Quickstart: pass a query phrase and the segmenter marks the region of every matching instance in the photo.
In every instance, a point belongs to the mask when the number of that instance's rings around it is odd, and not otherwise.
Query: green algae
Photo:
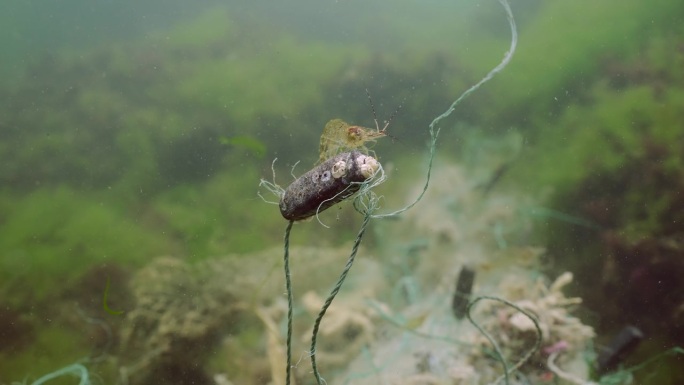
[[[29,75],[1,92],[9,103],[1,105],[0,178],[4,190],[0,199],[0,230],[2,293],[13,304],[31,305],[58,295],[52,292],[58,281],[70,285],[93,264],[123,264],[136,268],[153,256],[172,253],[199,261],[213,255],[256,250],[281,239],[280,224],[269,219],[270,207],[262,204],[251,187],[258,176],[269,175],[270,157],[260,158],[260,146],[221,146],[221,138],[252,137],[287,163],[315,158],[316,137],[332,112],[348,111],[347,119],[369,122],[370,115],[362,92],[375,78],[384,80],[377,100],[409,100],[397,122],[398,142],[385,145],[391,155],[418,154],[411,143],[426,117],[441,109],[448,91],[458,90],[496,58],[489,55],[503,45],[494,35],[464,48],[462,58],[440,52],[424,42],[435,39],[435,46],[445,45],[428,29],[406,24],[415,14],[391,20],[392,31],[378,31],[392,40],[390,46],[408,47],[398,54],[385,54],[376,41],[375,52],[351,42],[324,43],[276,32],[270,26],[241,24],[229,11],[217,10],[172,30],[164,31],[135,43],[123,43],[34,62]],[[464,119],[475,123],[470,128],[515,126],[525,137],[524,151],[505,178],[536,192],[552,187],[554,208],[585,217],[575,196],[577,188],[629,182],[628,174],[655,167],[665,180],[681,180],[681,143],[683,56],[674,48],[681,44],[681,28],[662,33],[682,7],[675,2],[644,4],[630,1],[619,7],[588,2],[540,5],[521,31],[522,46],[509,70],[468,103]],[[664,220],[679,220],[673,185],[664,194],[661,185],[629,190],[619,196],[605,188],[611,207],[623,207],[610,220],[626,238],[636,239],[675,232]],[[336,243],[352,236],[349,228],[321,234],[313,225],[304,225],[297,243]],[[436,29],[454,45],[469,39],[466,12],[452,25]],[[18,364],[16,379],[27,373],[45,374],[64,362],[53,361],[35,369]],[[361,31],[376,33],[377,21],[369,14]],[[353,222],[354,215],[344,211],[336,213],[342,225]],[[586,233],[551,229],[566,239]],[[601,20],[612,20],[605,28],[583,29],[578,25],[601,25]],[[243,39],[248,30],[261,30],[254,39]],[[589,247],[587,255],[601,254],[600,247]],[[413,165],[412,155],[395,163]],[[387,189],[388,201],[400,199]],[[446,16],[440,14],[434,22],[441,25]],[[66,340],[56,334],[54,343]],[[21,291],[28,281],[31,291]]]
[[[160,234],[143,230],[136,221],[122,212],[116,205],[110,204],[105,205],[95,199],[67,188],[60,188],[55,190],[43,189],[14,201],[13,207],[7,211],[0,233],[0,246],[4,250],[1,273],[5,293],[10,301],[25,307],[32,303],[39,303],[47,298],[58,296],[63,288],[59,283],[80,275],[91,266],[113,264],[142,265],[149,254],[162,254],[169,251],[168,241]],[[31,291],[23,290],[25,282],[31,282]]]
[[[83,333],[73,330],[69,330],[57,325],[49,326],[42,325],[37,333],[35,340],[30,346],[20,350],[11,352],[0,352],[0,370],[3,376],[2,381],[22,381],[26,379],[28,384],[44,375],[53,371],[56,367],[65,366],[75,361],[85,357],[91,352]],[[75,380],[65,377],[49,382],[53,384],[73,384]]]

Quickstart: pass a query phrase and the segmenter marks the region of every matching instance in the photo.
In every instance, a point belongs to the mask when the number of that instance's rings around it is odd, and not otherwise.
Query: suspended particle
[[[364,182],[373,177],[380,167],[379,162],[374,158],[354,150],[337,154],[308,171],[289,185],[282,196],[279,205],[282,216],[286,219],[296,221],[308,218],[319,213],[351,196],[359,190]]]

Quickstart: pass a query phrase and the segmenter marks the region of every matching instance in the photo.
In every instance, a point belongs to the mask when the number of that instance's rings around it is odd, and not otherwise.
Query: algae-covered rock
[[[136,274],[131,283],[132,291],[136,301],[135,308],[126,313],[125,325],[121,333],[121,345],[119,357],[122,367],[121,373],[129,382],[142,384],[151,381],[153,376],[169,377],[164,380],[170,383],[186,383],[191,380],[200,383],[208,383],[201,369],[209,354],[218,344],[220,335],[224,332],[235,309],[230,305],[234,302],[229,292],[212,292],[204,289],[202,277],[196,274],[191,267],[180,260],[172,258],[159,258]]]
[[[243,256],[234,255],[206,260],[192,265],[173,257],[159,257],[136,273],[131,282],[131,287],[136,303],[132,310],[127,311],[120,336],[121,345],[117,355],[121,375],[131,384],[147,384],[151,379],[161,377],[168,383],[204,383],[214,375],[221,375],[237,383],[254,383],[264,376],[271,376],[269,365],[275,368],[283,366],[284,356],[280,354],[284,341],[280,327],[285,315],[282,269],[282,250],[278,248]],[[293,247],[291,251],[294,286],[297,308],[312,311],[312,292],[324,293],[342,266],[348,252],[347,248],[321,248]],[[370,297],[384,282],[376,279],[372,285],[368,283],[368,276],[378,276],[378,265],[368,261],[360,261],[358,277],[350,280],[351,285]],[[310,332],[309,317],[298,317],[295,323],[295,332],[302,337],[295,342],[297,351],[304,351]],[[369,335],[342,333],[341,338],[349,344],[349,356],[356,354]],[[265,356],[264,352],[273,358],[268,361],[254,360],[254,356]],[[274,375],[284,373],[273,370]]]

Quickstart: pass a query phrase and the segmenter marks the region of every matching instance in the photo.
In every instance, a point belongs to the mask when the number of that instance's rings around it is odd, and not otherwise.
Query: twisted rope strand
[[[322,385],[322,379],[317,367],[316,352],[317,336],[322,319],[329,307],[341,288],[352,266],[360,244],[368,224],[371,218],[372,208],[367,210],[364,216],[364,221],[354,242],[351,253],[343,270],[338,280],[321,309],[315,321],[312,335],[311,346],[311,352],[310,350],[313,372],[318,385]]]
[[[286,228],[284,238],[284,268],[288,303],[287,322],[287,334],[286,347],[287,351],[286,374],[286,385],[290,385],[291,375],[291,363],[292,359],[291,354],[292,327],[293,317],[293,297],[289,264],[289,242],[291,230],[295,221],[290,220]]]

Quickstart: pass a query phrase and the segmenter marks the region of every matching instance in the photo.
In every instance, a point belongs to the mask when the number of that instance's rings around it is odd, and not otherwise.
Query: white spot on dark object
[[[330,170],[327,170],[323,172],[320,179],[322,182],[326,182],[331,179],[332,176]]]

